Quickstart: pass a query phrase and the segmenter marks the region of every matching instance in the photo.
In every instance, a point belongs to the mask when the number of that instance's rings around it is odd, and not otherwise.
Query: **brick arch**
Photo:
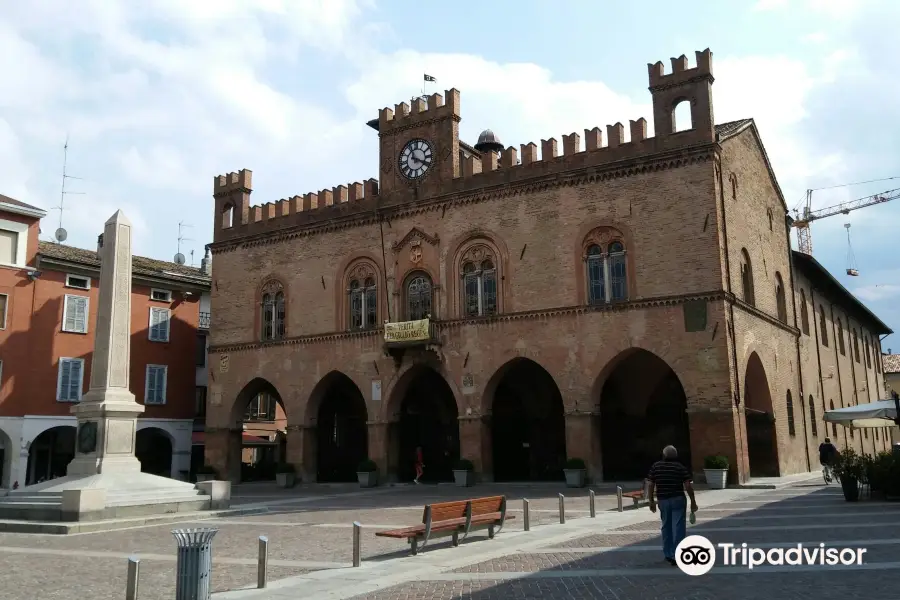
[[[603,232],[609,236],[608,243],[617,240],[622,242],[625,246],[626,266],[626,281],[629,299],[637,298],[637,278],[635,274],[635,259],[636,245],[634,236],[630,228],[622,222],[604,219],[584,224],[578,231],[574,240],[573,257],[575,268],[576,305],[587,305],[586,249],[591,245],[592,238],[598,241]]]
[[[513,368],[519,366],[526,365],[544,372],[550,379],[562,396],[562,387],[557,379],[552,372],[537,361],[526,357],[519,356],[508,360],[496,368],[482,389],[481,398],[477,409],[480,415],[490,415],[492,412],[492,406],[497,387]],[[563,402],[564,410],[570,409]]]
[[[383,322],[387,317],[387,309],[385,305],[388,297],[386,277],[381,266],[382,260],[373,253],[366,251],[355,251],[348,254],[338,265],[334,273],[334,300],[335,312],[334,323],[335,331],[343,331],[349,328],[349,309],[347,289],[349,282],[349,278],[353,268],[358,264],[365,264],[374,270],[378,292],[378,307],[377,307],[379,323]]]
[[[286,418],[288,423],[292,423],[291,418],[283,397],[277,388],[269,379],[257,376],[248,381],[231,401],[229,425],[231,426],[240,427],[243,422],[244,413],[250,401],[258,394],[264,391],[268,391],[273,392],[277,402],[285,413]]]
[[[365,388],[349,374],[337,369],[330,371],[315,384],[304,405],[303,411],[302,424],[306,426],[312,426],[317,424],[317,417],[323,401],[332,387],[336,384],[341,383],[348,383],[353,385],[365,405],[365,410],[368,417],[370,408],[365,401],[365,396],[362,391]]]
[[[448,303],[448,317],[462,317],[460,299],[461,293],[460,278],[461,260],[466,251],[472,246],[481,243],[491,249],[494,254],[498,278],[498,314],[514,310],[511,295],[511,285],[513,268],[510,260],[508,247],[503,239],[494,231],[484,228],[476,228],[459,235],[450,240],[446,254],[445,269],[446,291]]]
[[[418,362],[404,361],[403,365],[394,375],[384,388],[383,394],[387,401],[382,403],[381,413],[379,417],[381,421],[389,423],[396,421],[400,413],[401,406],[411,383],[424,369],[430,369],[440,375],[453,393],[453,398],[456,402],[456,410],[458,414],[463,415],[466,409],[461,391],[451,375],[441,363],[426,361]]]
[[[351,376],[341,370],[332,370],[318,381],[307,399],[304,407],[303,422],[305,427],[303,465],[304,471],[310,474],[315,473],[317,482],[340,482],[355,481],[358,464],[368,456],[368,437],[367,424],[370,412],[361,387]]]

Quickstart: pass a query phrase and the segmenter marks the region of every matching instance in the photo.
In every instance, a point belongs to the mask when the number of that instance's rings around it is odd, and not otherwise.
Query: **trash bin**
[[[172,531],[177,543],[176,600],[209,600],[211,593],[210,577],[211,573],[211,543],[218,530],[213,528],[200,528],[196,529],[181,529]]]

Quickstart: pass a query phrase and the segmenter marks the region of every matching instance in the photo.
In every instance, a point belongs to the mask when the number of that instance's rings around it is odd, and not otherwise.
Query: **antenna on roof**
[[[60,205],[53,208],[59,210],[59,226],[54,235],[57,243],[63,243],[67,238],[67,232],[63,227],[63,218],[64,200],[66,195],[84,195],[84,192],[72,192],[66,191],[66,183],[68,179],[77,179],[81,180],[81,178],[73,176],[67,174],[67,161],[68,143],[69,139],[67,134],[66,140],[64,146],[64,159],[61,190]]]
[[[179,265],[182,265],[186,263],[185,257],[181,252],[181,245],[183,241],[189,241],[192,239],[183,237],[183,228],[193,227],[183,222],[179,222],[178,227],[177,252],[174,258],[174,262]],[[193,258],[193,250],[191,253]]]

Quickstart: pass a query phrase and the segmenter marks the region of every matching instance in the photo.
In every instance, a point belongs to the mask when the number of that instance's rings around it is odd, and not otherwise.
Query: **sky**
[[[374,177],[378,175],[377,134],[365,125],[379,110],[423,93],[423,74],[437,78],[424,92],[458,88],[462,97],[461,138],[473,144],[481,130],[489,127],[509,146],[617,122],[651,116],[646,64],[685,54],[693,64],[695,51],[709,47],[714,53],[714,111],[717,122],[754,117],[790,209],[801,207],[810,188],[814,209],[900,187],[900,38],[896,34],[900,4],[889,0],[774,0],[601,2],[596,0],[431,3],[405,0],[78,0],[0,1],[0,193],[49,210],[42,224],[42,239],[51,239],[61,220],[71,245],[93,248],[105,220],[119,208],[133,221],[135,253],[169,261],[179,250],[198,266],[213,226],[212,180],[216,175],[245,168],[254,170],[254,205]],[[900,331],[900,264],[896,250],[900,200],[813,223],[813,255],[890,326]],[[62,198],[63,146],[67,140],[67,192]],[[900,333],[882,342],[900,352]],[[859,278],[844,275],[848,265],[859,269]],[[896,179],[849,186],[845,184],[890,178]]]

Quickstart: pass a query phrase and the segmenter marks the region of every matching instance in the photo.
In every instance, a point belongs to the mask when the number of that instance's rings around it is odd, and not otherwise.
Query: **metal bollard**
[[[268,544],[268,538],[265,536],[259,536],[258,553],[258,578],[257,587],[260,589],[267,587],[267,570],[268,552],[267,548]]]
[[[176,591],[175,600],[211,600],[211,542],[219,530],[212,528],[171,530],[178,544],[177,552]]]
[[[140,560],[136,557],[129,557],[127,565],[126,598],[126,600],[137,600],[139,591],[139,570]]]
[[[593,490],[589,490],[589,507],[590,515],[591,519],[596,517],[595,501],[595,493]]]
[[[560,524],[565,524],[565,500],[564,496],[561,492],[559,495],[559,518]]]
[[[624,509],[623,504],[623,489],[621,486],[617,486],[616,490],[617,496],[617,504],[618,512],[623,512]]]
[[[353,522],[353,567],[359,567],[361,563],[361,529],[362,525],[358,522]]]
[[[523,519],[524,525],[524,531],[530,531],[530,509],[529,511],[530,504],[528,499],[523,499],[523,507],[524,515]]]

